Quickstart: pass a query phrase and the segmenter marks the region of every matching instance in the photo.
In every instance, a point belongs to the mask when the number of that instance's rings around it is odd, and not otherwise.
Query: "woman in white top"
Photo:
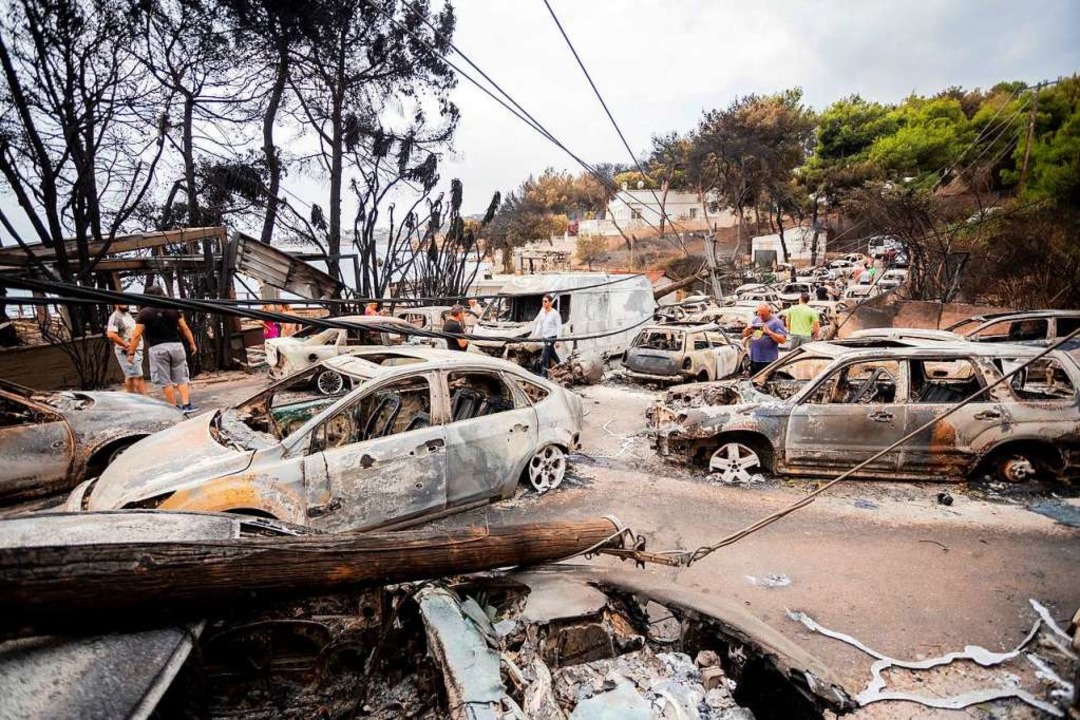
[[[558,311],[553,306],[553,300],[551,295],[545,294],[542,300],[542,308],[535,318],[531,337],[543,339],[544,344],[540,362],[540,375],[546,377],[548,368],[558,359],[555,353],[555,345],[561,332],[562,321]]]

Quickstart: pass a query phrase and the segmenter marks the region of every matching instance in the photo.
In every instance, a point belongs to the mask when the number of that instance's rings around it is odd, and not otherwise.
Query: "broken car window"
[[[315,429],[309,452],[313,453],[354,443],[393,435],[431,426],[431,400],[430,383],[425,376],[413,376],[397,380],[366,394],[338,412]]]
[[[807,401],[813,404],[863,404],[892,403],[896,401],[896,386],[900,374],[898,361],[871,360],[847,365],[836,370],[822,383],[816,389]]]
[[[1076,397],[1076,390],[1066,371],[1055,358],[1042,358],[1029,364],[1010,378],[1009,382],[1016,396],[1022,401],[1071,400]],[[1023,363],[1022,359],[1008,359],[994,362],[1006,372]]]
[[[788,399],[798,393],[806,384],[819,376],[831,362],[831,358],[808,354],[800,349],[790,354],[775,367],[758,375],[753,378],[754,385],[761,391],[780,399]]]
[[[513,396],[509,387],[498,375],[485,372],[456,372],[448,374],[448,382],[451,404],[451,418],[454,423],[478,417],[500,413],[514,408]]]
[[[538,403],[547,397],[549,393],[546,389],[536,384],[520,378],[514,377],[513,380],[533,404]]]
[[[1049,326],[1048,318],[1028,318],[1026,319],[1012,320],[1006,319],[992,324],[972,334],[969,338],[981,342],[1027,342],[1045,340],[1048,334]]]
[[[5,397],[0,397],[0,427],[9,427],[18,425],[31,423],[37,419],[37,415],[30,407],[18,402]]]
[[[662,330],[643,330],[635,340],[633,346],[637,348],[675,352],[681,351],[683,346],[683,335],[682,331]]]
[[[913,360],[909,360],[910,380],[909,394],[911,402],[920,404],[935,403],[957,403],[969,397],[982,388],[984,384],[971,361],[967,359],[929,360]],[[988,400],[984,395],[979,400]]]

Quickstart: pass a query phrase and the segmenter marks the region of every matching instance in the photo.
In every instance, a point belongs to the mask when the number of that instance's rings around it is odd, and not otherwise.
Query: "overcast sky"
[[[1080,71],[1080,2],[1072,0],[550,0],[556,12],[636,153],[647,146],[652,133],[692,128],[703,110],[726,105],[737,96],[802,86],[808,103],[818,109],[852,92],[882,102],[898,101],[910,93],[930,94],[949,86],[988,87],[1001,80],[1040,81]],[[572,150],[588,162],[629,160],[541,0],[455,0],[459,24],[454,43]],[[495,189],[505,191],[548,166],[579,171],[574,161],[463,79],[454,95],[462,113],[453,156],[442,167],[443,180],[459,176],[464,182],[466,211],[482,212]]]

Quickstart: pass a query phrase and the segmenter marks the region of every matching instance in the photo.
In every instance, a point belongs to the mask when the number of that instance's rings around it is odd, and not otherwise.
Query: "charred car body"
[[[95,481],[84,482],[69,497],[67,509],[109,510],[131,508],[243,512],[334,531],[400,526],[464,510],[512,495],[524,475],[539,492],[558,486],[566,472],[569,453],[577,449],[583,413],[580,398],[505,361],[431,349],[426,357],[404,364],[388,349],[386,358],[344,356],[331,359],[273,385],[234,407],[201,415],[133,446]],[[352,389],[338,398],[296,393],[291,389],[310,387],[311,376],[327,368],[341,374]]]
[[[912,343],[905,348],[886,341],[860,344],[812,343],[797,349],[748,380],[678,386],[647,411],[647,421],[660,453],[706,464],[726,482],[745,482],[756,469],[791,475],[830,475],[851,469],[984,388],[987,392],[860,470],[858,476],[885,479],[961,478],[976,473],[989,472],[1006,481],[1022,481],[1040,474],[1072,475],[1080,461],[1080,368],[1068,353],[1055,350],[991,389],[989,385],[1038,354],[1038,349],[1016,345],[979,346],[973,343]]]
[[[417,325],[404,318],[388,316],[345,316],[332,319],[356,327],[347,329],[337,328],[323,329],[311,326],[291,336],[269,339],[265,341],[266,361],[270,368],[270,377],[275,378],[286,377],[325,359],[348,353],[351,348],[367,346],[383,346],[403,344]],[[396,333],[386,328],[401,327],[402,333]]]
[[[114,392],[40,392],[6,381],[0,381],[0,446],[4,460],[0,467],[0,502],[16,501],[68,490],[85,479],[99,473],[131,445],[150,434],[169,427],[184,419],[184,414],[173,406],[142,395]]]
[[[740,372],[747,367],[745,352],[741,345],[731,342],[716,325],[688,323],[668,324],[648,326],[640,332],[625,355],[623,366],[627,375],[634,379],[648,382],[675,383],[689,380],[708,381],[725,378]]]

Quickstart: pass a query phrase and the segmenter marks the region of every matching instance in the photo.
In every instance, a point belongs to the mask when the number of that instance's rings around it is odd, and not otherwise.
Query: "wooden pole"
[[[513,566],[534,565],[567,557],[604,543],[619,546],[618,527],[612,519],[602,518],[486,528],[482,527],[441,532],[411,531],[175,542],[72,545],[0,549],[0,633],[17,634],[52,632],[83,632],[197,615],[222,615],[233,605],[399,583]]]

